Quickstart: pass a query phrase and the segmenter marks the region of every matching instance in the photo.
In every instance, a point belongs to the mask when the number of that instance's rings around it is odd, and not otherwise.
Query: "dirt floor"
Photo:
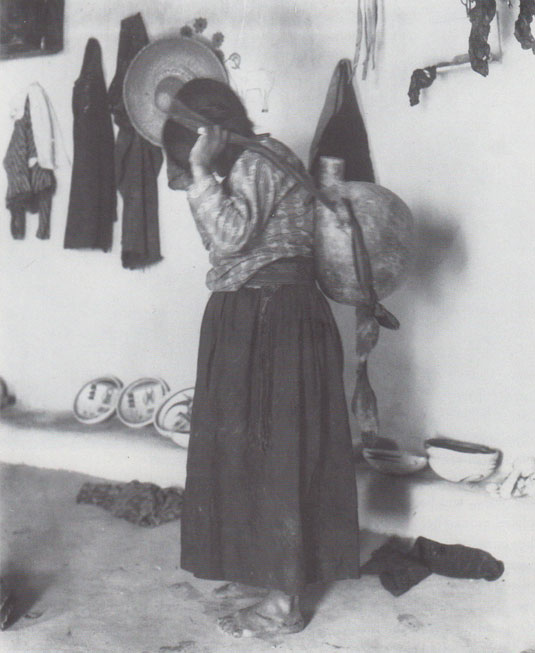
[[[0,465],[2,506],[2,574],[16,594],[15,622],[0,635],[0,651],[31,653],[87,652],[126,653],[231,653],[265,651],[297,652],[464,653],[518,653],[535,649],[535,622],[530,618],[531,592],[527,592],[527,574],[534,571],[506,560],[506,574],[496,582],[459,580],[433,575],[397,599],[382,588],[377,577],[367,575],[360,580],[339,582],[327,587],[310,586],[302,602],[309,622],[304,632],[273,640],[250,639],[236,640],[216,630],[215,618],[254,601],[253,597],[220,599],[215,591],[223,583],[197,580],[179,568],[179,520],[147,530],[112,516],[101,508],[74,503],[83,482],[99,480],[68,472],[42,470],[22,465]],[[364,548],[376,545],[382,537],[363,533]],[[526,596],[526,610],[522,609],[521,596]]]

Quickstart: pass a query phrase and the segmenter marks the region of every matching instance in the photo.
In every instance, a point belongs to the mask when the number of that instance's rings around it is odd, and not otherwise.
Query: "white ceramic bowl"
[[[417,472],[425,467],[427,463],[427,456],[414,454],[397,450],[380,449],[372,448],[364,448],[362,453],[364,458],[368,464],[381,473],[399,475],[405,475]]]
[[[113,376],[105,376],[96,378],[88,382],[80,389],[75,398],[74,402],[73,411],[76,418],[79,422],[90,425],[104,422],[108,419],[115,413],[121,389],[124,386],[121,380]]]
[[[478,482],[487,478],[494,473],[500,461],[501,454],[499,450],[475,443],[467,442],[446,438],[433,438],[425,441],[425,446],[429,459],[429,465],[436,474],[447,480],[454,482]]]
[[[122,390],[117,403],[117,415],[122,422],[128,426],[135,428],[143,427],[152,423],[157,406],[161,403],[162,399],[169,391],[169,386],[163,379],[156,377],[144,377],[133,382]]]
[[[154,426],[160,434],[171,439],[178,445],[184,448],[188,448],[191,413],[191,409],[193,401],[194,392],[194,388],[191,387],[166,395],[156,410],[154,418]]]

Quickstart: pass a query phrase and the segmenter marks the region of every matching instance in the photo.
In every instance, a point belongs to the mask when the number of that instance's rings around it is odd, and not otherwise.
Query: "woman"
[[[297,597],[307,583],[359,577],[356,487],[350,434],[342,377],[343,358],[339,335],[327,302],[315,285],[313,273],[313,206],[310,196],[296,181],[259,154],[227,143],[228,129],[252,137],[252,126],[239,99],[225,84],[207,79],[195,79],[184,85],[176,96],[183,104],[217,124],[197,136],[169,119],[164,127],[163,142],[169,161],[181,173],[170,177],[170,185],[180,187],[186,178],[189,204],[212,265],[206,280],[212,292],[202,322],[182,521],[182,567],[200,578],[231,581],[270,590],[261,602],[219,620],[220,628],[236,637],[297,632],[305,626]],[[285,145],[267,136],[262,143],[305,174],[302,164]]]

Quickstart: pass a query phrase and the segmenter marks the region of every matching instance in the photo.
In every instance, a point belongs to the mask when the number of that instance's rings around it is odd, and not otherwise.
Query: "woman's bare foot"
[[[304,627],[304,620],[300,611],[297,596],[290,596],[278,591],[272,591],[262,601],[218,620],[219,627],[224,632],[235,637],[250,637],[260,635],[279,635],[300,632]]]

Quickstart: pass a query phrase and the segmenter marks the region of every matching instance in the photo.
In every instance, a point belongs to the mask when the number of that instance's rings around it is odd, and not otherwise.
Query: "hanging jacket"
[[[352,71],[351,62],[347,59],[343,59],[338,63],[331,80],[325,102],[312,143],[310,150],[309,169],[318,182],[317,175],[320,156],[329,156],[343,159],[345,163],[345,180],[375,182],[366,129],[359,108],[352,82]]]
[[[26,217],[26,211],[39,214],[39,224],[36,236],[41,239],[48,239],[50,235],[50,220],[52,196],[56,187],[56,182],[53,170],[39,166],[38,157],[33,134],[30,113],[30,99],[26,95],[23,112],[19,119],[15,120],[13,131],[3,163],[7,174],[8,182],[6,197],[6,205],[11,213],[11,232],[14,239],[23,239],[25,235]]]
[[[121,21],[121,28],[118,51],[116,72],[108,92],[108,100],[115,122],[119,129],[115,146],[115,172],[118,189],[123,199],[122,232],[122,267],[132,269],[145,267],[161,260],[158,215],[158,197],[157,178],[163,162],[163,158],[161,150],[144,139],[134,130],[125,109],[122,96],[124,77],[130,63],[139,50],[149,42],[142,17],[138,13]]]
[[[116,218],[116,192],[114,170],[114,139],[113,128],[107,100],[107,94],[102,67],[100,43],[91,37],[87,43],[81,73],[74,85],[72,103],[74,118],[73,134],[74,142],[74,151],[69,206],[64,244],[65,248],[87,248],[109,250],[112,244],[113,223]]]
[[[53,105],[44,88],[37,82],[33,82],[10,100],[10,115],[13,120],[17,120],[23,117],[26,101],[29,100],[30,117],[33,137],[37,154],[37,161],[42,168],[53,170],[66,163],[72,165],[66,151],[59,124]]]

